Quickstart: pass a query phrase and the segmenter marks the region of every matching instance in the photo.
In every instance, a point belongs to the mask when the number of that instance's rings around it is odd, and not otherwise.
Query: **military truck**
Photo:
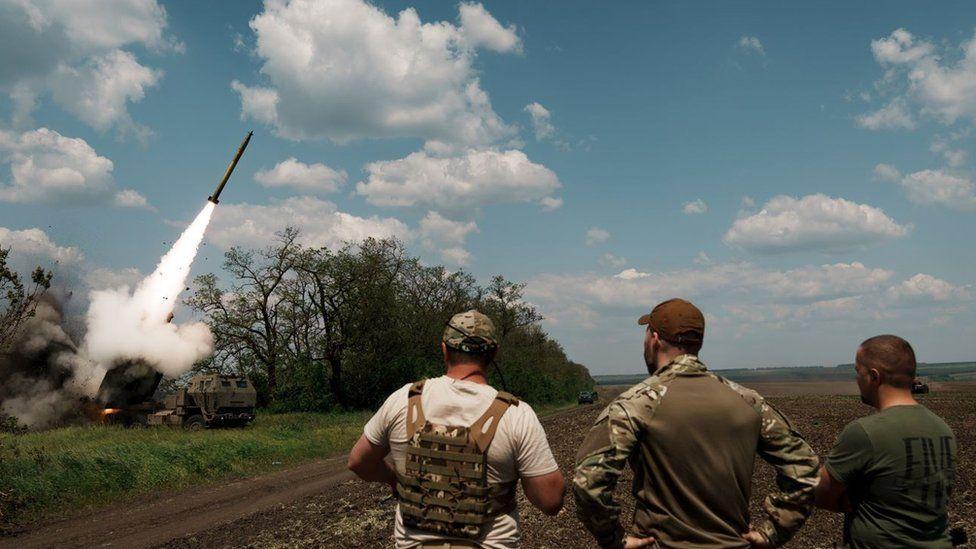
[[[162,408],[147,416],[148,425],[163,425],[180,426],[192,430],[222,426],[233,427],[244,426],[254,419],[254,410],[256,403],[256,390],[247,378],[218,374],[205,374],[192,377],[186,387],[180,389],[174,394],[166,395],[162,403]]]
[[[914,394],[927,394],[930,392],[930,388],[928,384],[919,379],[915,379],[912,385],[911,392]]]

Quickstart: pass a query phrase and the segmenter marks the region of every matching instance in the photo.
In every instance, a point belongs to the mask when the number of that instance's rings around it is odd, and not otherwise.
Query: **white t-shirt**
[[[487,476],[490,483],[510,482],[517,479],[544,475],[557,470],[558,466],[549,447],[544,430],[535,413],[528,404],[521,402],[516,406],[509,407],[500,421],[487,455],[488,467]],[[490,386],[441,376],[426,381],[420,402],[424,415],[430,423],[453,426],[471,426],[488,408],[499,391]],[[364,435],[373,445],[389,447],[397,470],[401,473],[405,472],[406,420],[409,388],[413,384],[407,384],[392,394],[365,426]],[[517,510],[497,516],[482,538],[478,540],[482,547],[490,549],[504,549],[517,548],[519,543],[518,514]],[[423,542],[445,539],[435,534],[405,527],[398,505],[395,528],[396,549],[407,549],[417,547]]]

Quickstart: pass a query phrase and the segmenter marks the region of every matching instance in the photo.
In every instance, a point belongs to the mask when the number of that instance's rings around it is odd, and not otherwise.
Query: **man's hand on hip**
[[[654,538],[652,537],[641,538],[632,536],[626,536],[624,539],[624,549],[633,549],[652,546],[654,543]]]

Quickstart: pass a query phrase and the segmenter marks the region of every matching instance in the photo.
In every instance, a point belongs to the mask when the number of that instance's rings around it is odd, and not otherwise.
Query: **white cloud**
[[[941,170],[924,170],[906,175],[900,182],[910,201],[920,204],[940,205],[952,209],[964,211],[971,211],[976,209],[976,186],[970,179],[945,172]]]
[[[871,48],[876,61],[888,70],[881,85],[885,87],[898,87],[898,95],[889,106],[898,105],[901,113],[889,112],[887,117],[878,117],[878,128],[891,127],[912,127],[905,103],[910,100],[918,106],[921,113],[929,115],[949,125],[961,118],[976,120],[976,35],[960,45],[961,57],[955,56],[952,51],[945,55],[940,54],[937,47],[931,42],[917,38],[905,29],[897,29],[888,37],[872,41]],[[879,123],[882,118],[888,119],[890,124]]]
[[[834,252],[858,248],[907,235],[911,227],[898,224],[878,208],[820,194],[806,196],[799,199],[783,195],[772,198],[758,213],[736,220],[727,232],[723,239],[727,244],[760,253],[775,253],[808,250]]]
[[[113,165],[112,161],[98,155],[83,139],[66,137],[51,129],[41,128],[20,134],[0,130],[0,161],[10,164],[11,181],[6,184],[0,183],[0,201],[15,202],[32,202],[49,201],[68,197],[104,195],[111,187]]]
[[[899,170],[893,166],[888,164],[880,163],[873,168],[873,175],[876,180],[887,181],[896,181],[901,178],[901,174]]]
[[[479,48],[505,53],[518,53],[522,44],[513,27],[504,27],[479,4],[460,4],[460,25],[444,21],[423,23],[415,8],[406,8],[393,18],[377,7],[360,0],[299,0],[266,2],[265,9],[249,22],[256,36],[256,56],[262,61],[261,72],[269,84],[252,87],[236,81],[232,86],[242,95],[242,115],[273,125],[278,135],[295,140],[327,138],[340,143],[362,138],[411,137],[480,146],[501,141],[515,134],[515,128],[504,123],[492,108],[487,94],[482,90],[473,62]]]
[[[610,232],[600,227],[592,227],[587,230],[585,237],[585,242],[588,247],[607,242],[610,238]]]
[[[645,272],[638,271],[634,268],[628,268],[615,275],[614,274],[614,278],[625,280],[633,280],[650,277],[651,275]]]
[[[610,266],[619,268],[624,266],[628,262],[626,258],[620,257],[610,253],[607,253],[602,256],[601,261],[603,263]]]
[[[54,100],[66,110],[95,129],[104,131],[117,124],[122,132],[132,131],[144,135],[147,130],[134,124],[127,111],[128,104],[138,102],[143,99],[148,88],[156,86],[162,77],[162,70],[154,70],[139,64],[134,55],[122,50],[114,50],[107,54],[92,58],[82,66],[74,67],[62,65],[53,73],[50,84]]]
[[[336,170],[322,163],[306,164],[299,161],[293,156],[279,163],[270,170],[261,170],[255,173],[254,178],[259,184],[268,187],[291,187],[304,192],[317,192],[328,193],[335,192],[346,183],[347,173],[343,170]]]
[[[374,205],[405,207],[426,204],[450,212],[474,211],[486,204],[530,202],[544,200],[561,187],[556,174],[544,166],[533,163],[520,151],[470,150],[462,156],[443,158],[431,156],[424,152],[415,152],[402,159],[366,164],[367,180],[356,185],[357,192]],[[541,203],[547,209],[558,205],[551,201]]]
[[[808,303],[879,292],[886,289],[894,273],[884,269],[870,268],[858,262],[802,267],[785,271],[767,270],[750,263],[730,263],[711,265],[698,268],[656,272],[646,272],[631,268],[611,277],[591,275],[542,275],[531,281],[527,287],[527,296],[534,301],[565,305],[566,300],[583,302],[592,307],[608,307],[618,309],[644,307],[676,295],[685,296],[691,299],[722,297],[734,301],[749,302],[756,299],[778,303]]]
[[[115,206],[129,208],[141,208],[153,210],[152,206],[148,202],[145,196],[132,189],[124,189],[115,193],[113,201]]]
[[[462,2],[459,6],[459,15],[461,23],[460,30],[464,36],[466,44],[470,47],[476,47],[480,46],[499,53],[513,52],[520,53],[522,49],[521,41],[518,36],[514,25],[502,26],[480,3]]]
[[[470,233],[479,231],[475,222],[454,221],[446,218],[437,212],[429,211],[419,223],[419,232],[422,246],[429,251],[440,253],[442,260],[451,265],[464,266],[470,262],[471,254],[464,248],[465,240]]]
[[[117,270],[101,267],[88,270],[84,275],[83,280],[86,286],[91,290],[104,290],[121,288],[122,287],[135,288],[137,284],[143,280],[145,276],[139,269],[131,267],[124,268]]]
[[[0,247],[11,249],[11,257],[17,259],[23,264],[36,263],[46,268],[52,268],[51,262],[65,266],[76,265],[84,259],[84,254],[76,247],[57,245],[43,230],[36,228],[21,230],[14,230],[0,226]]]
[[[690,202],[685,203],[682,208],[683,213],[690,215],[703,214],[708,211],[708,207],[706,203],[701,199],[697,199]]]
[[[880,109],[874,112],[856,117],[856,122],[859,127],[871,130],[894,129],[915,129],[915,122],[908,109],[907,104],[903,99],[896,98]]]
[[[13,120],[18,125],[27,124],[40,96],[50,92],[57,104],[87,124],[101,131],[112,127],[144,137],[149,132],[131,120],[127,106],[144,98],[147,89],[157,84],[162,75],[160,71],[141,65],[132,53],[123,48],[141,46],[157,50],[182,51],[182,45],[166,35],[167,18],[165,10],[154,0],[36,0],[29,2],[0,2],[0,48],[7,53],[0,61],[0,92],[6,93],[14,101]]]
[[[737,43],[737,48],[746,52],[751,52],[759,55],[765,57],[766,53],[763,45],[757,37],[753,36],[741,36]]]
[[[927,274],[919,273],[899,284],[891,286],[886,294],[895,302],[907,303],[918,302],[951,302],[971,299],[972,295],[969,287],[956,286],[946,281]]]
[[[533,102],[525,106],[523,110],[529,114],[535,136],[537,140],[543,140],[551,138],[555,135],[555,128],[551,122],[551,112],[538,102]]]
[[[711,258],[703,251],[699,251],[695,258],[694,258],[692,262],[697,265],[706,266],[712,264]]]
[[[338,247],[347,242],[357,243],[368,237],[382,238],[395,237],[409,241],[413,234],[404,223],[394,218],[360,217],[339,211],[334,203],[310,196],[300,196],[277,201],[264,205],[242,203],[238,204],[222,204],[215,212],[208,234],[208,240],[224,248],[238,245],[254,247],[263,246],[272,243],[277,233],[289,225],[301,229],[300,241],[307,245],[314,246]]]
[[[543,210],[544,211],[553,211],[559,208],[563,205],[563,199],[558,197],[545,197],[540,199],[539,203]]]

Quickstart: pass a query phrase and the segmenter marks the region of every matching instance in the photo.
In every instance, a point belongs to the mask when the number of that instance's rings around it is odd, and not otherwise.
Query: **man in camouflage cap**
[[[493,321],[475,309],[452,316],[444,331],[441,345],[447,372],[442,376],[408,384],[392,394],[366,425],[363,435],[350,453],[349,468],[364,480],[387,483],[398,497],[394,534],[397,549],[467,547],[509,549],[517,547],[520,537],[515,485],[520,481],[527,499],[546,514],[554,515],[563,507],[564,479],[552,455],[543,428],[532,408],[512,395],[496,390],[487,383],[488,370],[499,347]],[[393,465],[384,459],[391,453]]]
[[[651,377],[620,395],[601,413],[579,451],[573,486],[579,518],[603,548],[659,547],[776,547],[787,541],[805,521],[811,510],[818,469],[818,459],[786,418],[755,392],[709,372],[697,356],[703,342],[705,322],[702,313],[688,301],[673,299],[657,305],[650,314],[640,317],[638,324],[647,326],[643,355]],[[756,531],[749,528],[749,500],[754,461],[756,453],[776,469],[778,489],[764,500],[765,517]],[[613,496],[616,484],[628,461],[634,471],[633,491],[636,501],[634,517],[635,536],[626,536],[619,519],[620,507]]]

